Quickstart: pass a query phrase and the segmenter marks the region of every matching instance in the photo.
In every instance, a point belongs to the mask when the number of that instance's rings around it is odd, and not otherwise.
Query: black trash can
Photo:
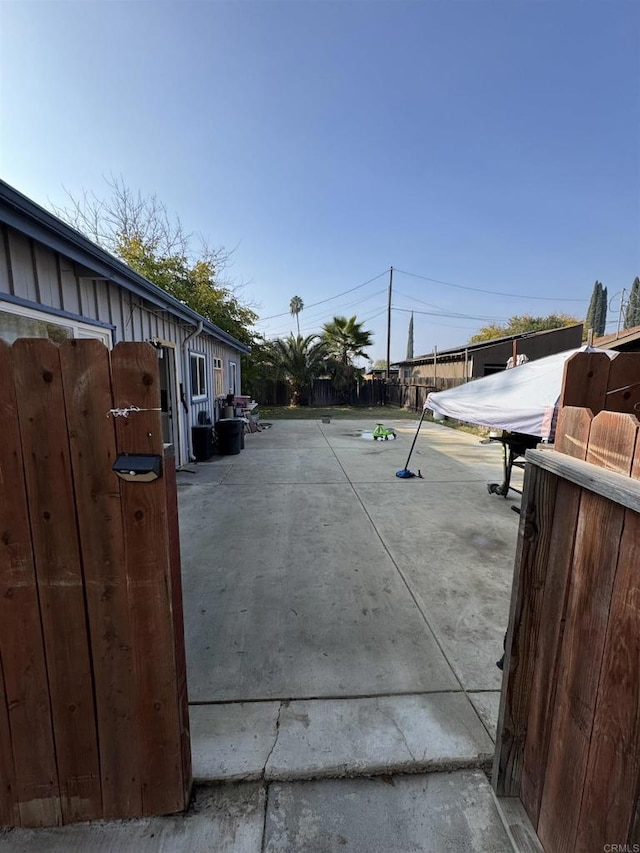
[[[193,454],[198,462],[205,461],[211,458],[214,452],[214,440],[213,429],[211,425],[200,425],[192,427],[192,442]]]
[[[218,452],[222,455],[235,455],[240,453],[242,445],[243,429],[244,425],[242,419],[228,418],[217,420],[216,426],[216,430],[218,441]]]

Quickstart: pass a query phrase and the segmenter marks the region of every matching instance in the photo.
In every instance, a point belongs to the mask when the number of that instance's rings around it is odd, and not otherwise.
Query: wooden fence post
[[[85,588],[95,687],[103,809],[103,817],[131,817],[142,813],[137,733],[135,729],[136,713],[136,693],[123,529],[120,507],[120,481],[111,469],[116,455],[114,420],[106,415],[113,406],[108,349],[99,340],[72,340],[62,345],[60,351],[81,553],[84,567]]]
[[[30,449],[23,456],[31,532],[46,654],[63,822],[91,819],[101,813],[100,773],[91,667],[85,615],[83,574],[77,539],[75,505],[58,346],[45,339],[19,339],[13,345],[15,385],[22,444]]]
[[[553,514],[556,502],[557,478],[532,466],[528,466],[525,474],[509,621],[507,636],[495,758],[492,778],[494,787],[498,796],[518,796],[523,763],[535,653],[539,632]]]
[[[576,850],[603,849],[612,838],[620,838],[632,845],[640,840],[633,836],[640,781],[640,732],[637,721],[640,717],[640,697],[638,691],[640,680],[640,579],[637,572],[640,562],[640,514],[627,509],[624,514],[624,521],[607,625],[589,752],[576,844]],[[640,479],[640,443],[637,438],[632,475]]]
[[[143,813],[148,815],[176,812],[185,808],[185,784],[180,742],[180,718],[177,695],[178,678],[171,606],[171,585],[165,483],[160,479],[149,483],[122,482],[121,486],[127,572],[130,592],[135,670],[138,689],[138,736],[141,760]],[[153,347],[139,344],[118,343],[112,354],[112,374],[115,406],[119,408],[137,406],[142,410],[116,420],[117,452],[163,454],[157,357]]]
[[[544,847],[550,850],[574,850],[579,826],[580,811],[587,767],[611,600],[625,513],[624,507],[585,490],[581,497],[563,642],[558,671],[558,681],[552,726],[563,735],[554,739],[554,749],[550,748],[538,823],[538,834]],[[628,475],[631,471],[638,428],[638,421],[630,416],[602,411],[592,422],[586,461]]]
[[[61,822],[61,815],[50,702],[27,502],[13,372],[13,352],[7,344],[0,340],[0,413],[2,417],[3,434],[0,443],[0,653],[3,700],[0,715],[0,776],[2,783],[0,794],[0,820],[7,825],[40,826],[55,825]]]
[[[579,486],[561,479],[558,483],[547,561],[547,568],[541,609],[538,646],[535,652],[535,664],[532,676],[520,793],[520,797],[533,826],[537,828],[551,734],[551,723],[555,699],[559,656],[562,645],[563,631],[574,546],[574,533],[579,512],[581,490]],[[585,460],[592,418],[590,410],[565,406],[560,412],[557,423],[555,449],[572,457]]]

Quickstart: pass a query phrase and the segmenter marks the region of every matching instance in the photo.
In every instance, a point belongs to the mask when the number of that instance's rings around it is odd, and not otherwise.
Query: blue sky
[[[158,195],[191,231],[202,233],[211,244],[235,249],[229,274],[265,319],[258,327],[269,335],[286,334],[294,327],[287,306],[295,293],[309,306],[376,278],[371,283],[301,313],[301,330],[311,334],[335,314],[357,314],[374,333],[373,359],[385,357],[388,268],[395,267],[391,358],[405,357],[409,311],[415,309],[415,354],[465,342],[487,319],[501,321],[514,314],[562,311],[583,317],[596,278],[614,295],[640,274],[640,3],[612,0],[593,2],[494,0],[291,2],[32,2],[0,2],[0,170],[3,178],[42,205],[65,203],[65,192],[104,191],[103,175],[120,174],[131,188]],[[615,329],[617,301],[613,299],[609,329]],[[426,280],[433,279],[477,289],[465,290]],[[418,313],[443,310],[443,317]]]

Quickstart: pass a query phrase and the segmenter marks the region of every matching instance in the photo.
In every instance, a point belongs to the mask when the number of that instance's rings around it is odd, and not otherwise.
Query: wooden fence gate
[[[493,781],[498,796],[519,798],[546,853],[633,849],[640,841],[640,426],[634,414],[605,410],[619,407],[634,411],[640,399],[640,355],[618,355],[611,363],[604,353],[573,358],[567,365],[563,402],[589,401],[595,410],[567,405],[560,410],[554,450],[528,451],[509,625]]]
[[[111,352],[98,340],[73,340],[58,346],[46,340],[21,339],[10,347],[0,341],[0,697],[0,824],[16,826],[45,826],[99,818],[119,818],[182,811],[188,803],[191,775],[174,458],[166,458],[161,477],[152,482],[124,482],[111,469],[118,453],[163,454],[157,355],[151,345],[121,343]],[[139,408],[124,418],[111,410]]]

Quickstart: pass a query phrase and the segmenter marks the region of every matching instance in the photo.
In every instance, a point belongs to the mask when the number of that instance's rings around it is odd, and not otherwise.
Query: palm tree
[[[291,298],[290,305],[290,312],[292,316],[295,316],[297,325],[297,333],[300,337],[299,317],[299,313],[303,310],[304,306],[303,300],[297,295]]]
[[[313,381],[325,371],[325,363],[327,352],[326,343],[315,335],[310,335],[305,338],[291,334],[287,339],[275,339],[271,345],[272,362],[276,372],[287,380],[292,390],[291,405],[307,404]]]
[[[324,324],[322,338],[326,343],[329,356],[327,363],[327,367],[335,388],[344,402],[348,402],[357,380],[362,375],[363,371],[354,365],[354,360],[358,358],[369,359],[364,349],[372,344],[372,333],[362,328],[363,324],[357,321],[355,316],[348,318],[336,315],[331,322]]]
[[[327,345],[330,354],[345,366],[353,365],[354,359],[359,358],[367,359],[369,355],[363,350],[372,344],[372,333],[362,329],[363,324],[357,321],[355,316],[348,318],[336,315],[331,322],[324,324],[322,336]]]

